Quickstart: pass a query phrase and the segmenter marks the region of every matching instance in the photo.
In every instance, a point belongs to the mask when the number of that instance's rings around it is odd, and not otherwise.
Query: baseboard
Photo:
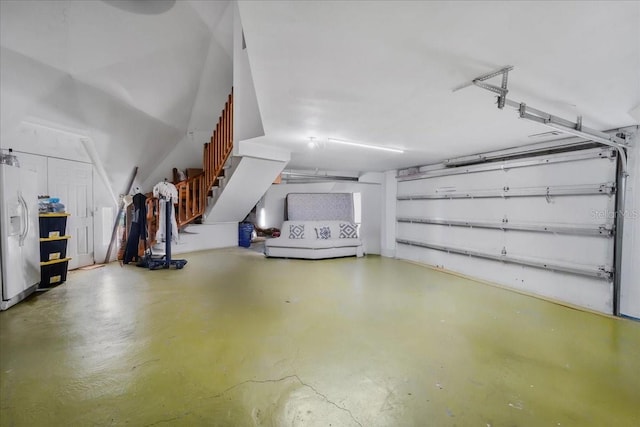
[[[396,256],[396,252],[395,248],[393,249],[382,248],[381,251],[380,255],[384,257],[391,258],[395,258]]]

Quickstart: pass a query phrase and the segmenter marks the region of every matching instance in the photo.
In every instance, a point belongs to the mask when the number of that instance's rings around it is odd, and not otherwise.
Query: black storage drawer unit
[[[53,213],[49,214],[39,214],[40,238],[47,238],[65,236],[67,217],[71,215],[64,213]]]
[[[66,281],[69,257],[64,259],[41,263],[41,279],[39,288],[44,288],[61,283]]]
[[[67,249],[67,240],[71,236],[64,236],[57,238],[49,238],[40,240],[40,260],[45,262],[62,259],[66,257]]]
[[[41,289],[65,282],[67,275],[68,264],[71,258],[67,258],[67,244],[71,236],[65,235],[67,218],[71,215],[66,213],[44,213],[39,215],[40,235],[40,256],[41,278],[39,288]]]

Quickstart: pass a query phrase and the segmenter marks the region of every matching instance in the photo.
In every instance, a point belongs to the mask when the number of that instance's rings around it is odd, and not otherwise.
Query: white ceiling
[[[304,1],[300,2],[254,1],[239,4],[252,72],[266,136],[261,140],[293,151],[291,167],[342,170],[384,170],[434,162],[449,157],[538,141],[527,136],[549,130],[518,118],[514,109],[497,110],[494,95],[475,86],[453,93],[452,88],[506,64],[516,66],[509,76],[509,98],[572,119],[582,113],[585,125],[602,130],[635,123],[628,112],[640,103],[640,2],[488,2]],[[407,149],[404,155],[328,145],[323,149],[310,150],[307,145],[309,135],[321,141],[329,137]]]
[[[481,74],[507,64],[517,67],[510,75],[510,98],[569,118],[583,113],[585,125],[604,130],[634,123],[628,112],[640,105],[640,2],[535,2],[257,1],[238,4],[265,135],[260,142],[292,150],[291,168],[360,171],[386,170],[435,162],[448,157],[531,142],[529,135],[546,131],[536,125],[517,119],[515,111],[495,109],[493,95],[474,86],[455,93],[451,89]],[[135,164],[141,167],[141,179],[169,173],[152,169],[171,166],[187,135],[210,133],[232,83],[233,10],[228,1],[178,1],[171,7],[141,13],[114,6],[115,1],[2,1],[0,19],[1,131],[4,145],[21,121],[32,116],[87,132],[96,142],[117,192]],[[321,143],[329,137],[407,149],[402,155],[327,144],[313,151],[306,147],[310,135]],[[193,141],[188,148],[196,165],[203,141]]]
[[[92,139],[116,191],[120,191],[135,165],[139,167],[138,177],[141,182],[153,175],[156,169],[181,141],[189,141],[186,135],[195,133],[209,135],[232,85],[232,16],[228,1],[154,2],[57,0],[53,1],[3,1],[0,8],[2,146],[10,146],[12,135],[22,121],[34,119],[76,131]],[[191,159],[191,163],[179,167],[197,167],[201,165],[202,145],[206,139],[183,145],[180,156]],[[170,176],[171,168],[179,165],[171,164],[164,170],[158,172],[159,176]]]

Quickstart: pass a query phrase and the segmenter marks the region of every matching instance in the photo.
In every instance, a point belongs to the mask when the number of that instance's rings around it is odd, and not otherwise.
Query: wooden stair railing
[[[182,227],[199,217],[204,213],[206,206],[206,194],[203,189],[204,181],[204,172],[176,184],[176,188],[178,192],[178,196],[177,215],[176,219],[178,227]]]
[[[224,166],[233,149],[233,89],[226,102],[210,141],[204,144],[203,163],[203,172],[184,181],[175,183],[178,194],[178,201],[176,219],[179,229],[203,215],[207,207],[209,193],[223,173]]]
[[[233,89],[229,96],[215,129],[210,142],[204,144],[204,151],[203,158],[205,179],[204,177],[204,188],[207,195],[223,172],[224,166],[233,149]]]

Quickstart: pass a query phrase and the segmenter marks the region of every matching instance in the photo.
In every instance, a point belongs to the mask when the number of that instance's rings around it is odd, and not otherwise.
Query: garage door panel
[[[597,184],[615,181],[615,159],[607,158],[597,158],[572,162],[549,164],[512,169],[507,168],[481,172],[442,176],[425,179],[402,181],[398,183],[398,195],[402,196],[447,189],[471,190],[478,189],[513,187],[528,187],[533,185],[538,186],[554,186],[577,185],[588,183]],[[589,171],[588,177],[585,177],[585,171]]]
[[[557,261],[590,266],[598,266],[613,256],[612,238],[603,236],[596,238],[592,236],[558,234],[542,232],[511,230],[505,231],[480,228],[474,228],[429,224],[415,224],[399,222],[397,228],[397,235],[399,239],[422,242],[457,248],[471,249],[495,255],[501,255],[503,248],[509,255],[534,259]]]
[[[398,238],[407,240],[425,242],[441,245],[463,248],[475,249],[494,254],[499,254],[504,246],[506,241],[506,237],[504,233],[496,233],[495,230],[475,228],[474,229],[458,227],[451,227],[438,225],[420,224],[399,223],[397,234]],[[469,243],[477,243],[472,245]]]
[[[559,272],[548,271],[531,267],[498,262],[454,254],[423,248],[415,248],[399,245],[397,249],[397,257],[424,264],[435,266],[500,285],[506,286],[517,290],[566,302],[600,312],[612,312],[612,286],[611,282]],[[504,279],[500,282],[495,281],[496,274]],[[563,285],[558,287],[558,281]]]
[[[613,288],[615,199],[616,163],[608,149],[593,149],[513,160],[515,162],[528,162],[528,166],[498,169],[489,164],[448,169],[445,176],[432,176],[439,171],[426,172],[415,178],[400,177],[397,187],[399,199],[396,204],[397,222],[397,257],[440,267],[506,286],[608,313],[612,312]],[[401,200],[407,195],[424,198],[415,200]],[[473,168],[494,169],[468,173]],[[495,227],[502,225],[516,229],[503,230]],[[514,196],[517,192],[530,194],[526,196]],[[558,158],[575,160],[558,162]],[[513,165],[513,161],[506,161],[505,166]]]
[[[501,221],[506,217],[511,222],[561,223],[568,224],[613,224],[615,209],[615,197],[607,195],[597,196],[566,196],[550,197],[548,202],[544,197],[527,197],[496,199],[474,199],[400,200],[397,204],[397,217],[413,217],[446,218],[460,220],[476,220]]]
[[[509,231],[504,233],[506,237],[505,246],[509,255],[531,258],[545,259],[589,266],[597,266],[604,265],[608,259],[613,258],[613,239],[609,237],[596,237],[580,235],[569,235],[546,233],[539,234],[531,232]]]

